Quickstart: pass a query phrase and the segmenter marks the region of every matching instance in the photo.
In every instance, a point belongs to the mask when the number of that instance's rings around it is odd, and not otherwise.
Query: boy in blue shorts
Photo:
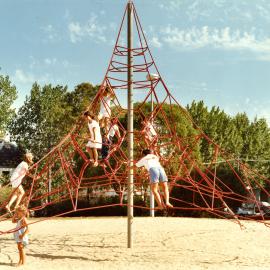
[[[161,197],[159,193],[159,182],[164,193],[165,201],[165,206],[171,208],[174,206],[169,202],[169,200],[168,179],[163,167],[160,164],[158,156],[152,154],[150,150],[146,149],[141,152],[145,156],[139,160],[136,164],[137,167],[143,167],[149,172],[151,189],[154,195],[156,201],[158,205],[158,209],[163,209],[164,207],[162,203]]]

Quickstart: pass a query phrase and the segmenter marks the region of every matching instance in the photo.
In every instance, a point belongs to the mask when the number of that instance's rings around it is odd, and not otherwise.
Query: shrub
[[[1,209],[3,205],[8,199],[8,198],[10,195],[12,191],[12,188],[8,186],[4,187],[0,187],[0,207]]]

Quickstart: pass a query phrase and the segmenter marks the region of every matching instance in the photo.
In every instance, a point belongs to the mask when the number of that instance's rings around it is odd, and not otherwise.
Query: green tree
[[[89,105],[94,97],[97,93],[99,87],[98,85],[94,86],[92,84],[88,83],[81,83],[75,87],[74,91],[70,92],[67,93],[66,97],[68,104],[72,107],[72,111],[71,112],[73,117],[76,118],[85,110],[86,110]]]
[[[5,76],[0,75],[0,136],[5,134],[7,127],[7,126],[12,119],[15,115],[15,109],[11,108],[12,104],[16,100],[17,96],[17,91],[15,86],[11,84],[11,82],[8,76],[4,77]]]
[[[227,151],[231,153],[236,153],[238,156],[243,147],[242,134],[239,133],[239,129],[240,121],[234,119],[229,116],[222,110],[218,107],[214,106],[209,110],[204,104],[202,100],[197,103],[193,100],[192,104],[187,106],[187,109],[191,115],[193,119],[195,124],[206,136],[202,138],[201,143],[200,151],[204,161],[208,162],[212,160],[215,149],[215,144],[217,144]]]
[[[205,105],[203,101],[199,101],[197,104],[194,100],[191,104],[192,105],[187,105],[187,110],[191,116],[193,120],[194,127],[200,132],[203,131],[206,135],[210,137],[213,136],[214,129],[213,127],[209,129],[209,114],[207,106]],[[205,162],[209,161],[209,159],[212,155],[213,149],[209,142],[206,138],[202,138],[200,142],[200,150],[203,161]]]
[[[214,148],[215,143],[221,147],[223,154],[223,158],[231,159],[235,159],[234,164],[240,175],[249,179],[251,183],[255,180],[259,180],[263,183],[262,177],[259,175],[263,175],[269,178],[270,172],[270,163],[266,161],[269,159],[270,151],[270,131],[265,119],[256,119],[256,117],[252,123],[250,121],[245,113],[240,113],[233,117],[229,116],[214,105],[209,111],[202,101],[196,103],[194,100],[191,105],[186,107],[193,118],[195,125],[199,126],[206,136],[201,141],[200,153],[205,163],[213,160]],[[256,171],[250,172],[239,171],[240,167],[238,160],[246,163],[247,166]],[[228,176],[231,169],[226,164],[218,166],[223,168],[223,170],[227,170]]]
[[[24,105],[18,110],[17,117],[12,122],[10,126],[10,131],[15,141],[27,149],[31,149],[36,157],[40,158],[50,150],[53,146],[57,144],[60,140],[68,131],[73,121],[71,113],[72,108],[68,103],[66,97],[67,91],[67,87],[46,85],[42,87],[35,83],[32,87],[30,96],[26,98]]]
[[[251,123],[247,130],[247,133],[244,140],[244,145],[242,153],[242,158],[260,173],[266,175],[270,170],[270,162],[264,162],[264,160],[269,160],[270,152],[270,130],[265,119],[259,119],[255,118],[254,122]]]

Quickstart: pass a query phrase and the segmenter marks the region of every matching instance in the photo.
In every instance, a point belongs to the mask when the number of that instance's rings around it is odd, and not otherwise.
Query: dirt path
[[[242,230],[239,226],[230,221],[213,219],[167,218],[135,218],[133,227],[134,249],[127,249],[127,218],[61,218],[37,223],[30,226],[30,245],[26,248],[27,264],[20,269],[32,270],[93,269],[121,270],[126,269],[151,269],[155,270],[160,269],[186,269],[213,269],[217,270],[224,269],[270,269],[270,228],[255,222],[245,222],[246,229]],[[18,258],[17,249],[12,234],[0,235],[0,269],[12,269]],[[12,228],[13,224],[9,222],[0,222],[0,231]]]

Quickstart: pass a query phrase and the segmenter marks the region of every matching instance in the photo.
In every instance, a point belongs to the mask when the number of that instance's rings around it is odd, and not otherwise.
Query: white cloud
[[[36,57],[30,56],[31,63],[30,63],[29,67],[30,69],[34,69],[36,67],[37,63],[36,59],[34,58]]]
[[[270,127],[270,114],[269,103],[267,100],[259,102],[258,100],[251,100],[244,108],[245,108],[244,110],[248,112],[249,117],[252,121],[256,118],[255,117],[258,119],[262,118],[266,119],[267,122]],[[242,103],[240,108],[243,110],[243,104]]]
[[[49,66],[51,65],[55,65],[57,63],[57,59],[55,58],[45,58],[44,61],[45,64]]]
[[[70,39],[72,43],[77,43],[75,42],[81,41],[82,36],[84,36],[84,32],[81,27],[79,23],[77,22],[71,22],[68,26],[69,33],[70,35]]]
[[[57,68],[62,68],[62,67],[66,68],[70,68],[75,67],[75,65],[71,63],[66,59],[58,59],[54,57],[49,57],[42,59],[36,59],[35,57],[31,56],[30,57],[30,61],[31,61],[29,65],[30,70],[33,72],[44,70],[44,68],[46,68],[51,71],[51,69],[52,67]]]
[[[260,110],[260,107],[257,111],[257,117],[260,118],[265,118],[269,126],[270,126],[270,109],[265,108],[261,108]]]
[[[65,68],[69,68],[75,66],[73,65],[67,60],[63,60],[62,63],[63,67]]]
[[[228,102],[227,104],[224,108],[225,111],[229,114],[233,116],[240,112],[247,112],[249,118],[252,122],[255,118],[259,119],[262,118],[266,119],[267,122],[270,127],[270,108],[269,103],[270,102],[266,101],[265,102],[252,99],[247,97],[244,103],[232,102],[229,104]]]
[[[149,25],[148,28],[149,32],[152,33],[155,31],[155,26],[151,25]]]
[[[266,19],[268,22],[270,18],[270,5],[269,1],[264,1],[263,4],[259,4],[257,1],[257,4],[254,0],[255,5],[255,9],[258,13],[258,15],[262,18]]]
[[[17,69],[15,72],[14,77],[13,75],[13,80],[20,83],[24,84],[33,83],[35,80],[33,75],[28,73],[28,74],[26,73],[22,70],[21,69]]]
[[[78,22],[70,22],[68,26],[68,28],[70,39],[72,43],[76,43],[82,41],[83,38],[88,37],[89,37],[98,43],[101,42],[106,42],[107,40],[105,34],[107,27],[98,23],[97,20],[97,16],[92,14],[90,19],[84,24],[82,24]]]
[[[213,0],[209,1],[205,0],[167,0],[166,3],[159,4],[160,9],[168,12],[170,16],[179,16],[180,12],[182,17],[185,21],[187,19],[191,21],[204,19],[211,18],[215,20],[220,22],[229,21],[238,21],[253,22],[254,20],[261,19],[266,22],[270,22],[270,2],[266,0],[258,0],[254,1],[242,0]]]
[[[258,56],[257,57],[256,59],[260,61],[264,61],[269,62],[270,60],[270,53],[268,54],[262,54]]]
[[[161,30],[162,37],[162,41],[173,47],[179,49],[196,49],[206,47],[211,47],[219,49],[232,50],[248,50],[256,52],[265,53],[270,53],[270,38],[265,37],[258,39],[255,34],[254,30],[246,31],[240,31],[239,29],[233,30],[229,27],[221,28],[223,29],[214,28],[210,28],[206,26],[200,28],[194,27],[190,29],[182,29],[169,25]]]
[[[117,29],[117,24],[115,22],[111,22],[110,21],[109,26],[113,31],[116,31]]]
[[[182,1],[176,0],[169,0],[171,1],[166,1],[166,4],[159,4],[159,7],[162,9],[170,11],[170,12],[173,11],[179,10],[180,6],[184,4],[180,2]]]
[[[153,47],[160,48],[162,47],[162,43],[160,41],[158,37],[152,37],[149,42]]]
[[[159,3],[159,8],[161,9],[165,9],[165,5],[161,3],[160,5]]]
[[[22,69],[16,69],[15,72],[15,74],[11,76],[12,80],[16,86],[26,85],[30,86],[35,82],[41,83],[45,83],[50,81],[50,76],[47,74],[45,74],[39,77],[34,75],[33,73],[23,71]]]
[[[57,41],[60,38],[56,30],[53,26],[54,25],[49,24],[48,25],[41,27],[41,28],[45,34],[45,39],[50,41],[53,42]]]
[[[43,71],[42,73],[39,73],[43,75],[38,75],[37,73],[21,70],[23,69],[16,69],[14,74],[10,76],[12,81],[16,87],[20,95],[19,94],[19,99],[16,100],[14,104],[15,108],[18,108],[23,105],[24,100],[26,95],[29,95],[31,89],[33,84],[36,82],[40,85],[42,86],[46,84],[60,84],[59,76],[57,79],[54,79],[52,75]]]
[[[174,91],[182,91],[184,88],[188,93],[192,93],[191,92],[195,95],[198,93],[205,95],[206,94],[202,92],[210,92],[213,94],[218,94],[220,97],[221,93],[221,90],[210,87],[207,83],[207,82],[202,81],[202,82],[197,81],[190,82],[192,81],[181,80],[177,79],[177,80],[174,79],[172,85],[168,85],[169,89],[174,89]]]

